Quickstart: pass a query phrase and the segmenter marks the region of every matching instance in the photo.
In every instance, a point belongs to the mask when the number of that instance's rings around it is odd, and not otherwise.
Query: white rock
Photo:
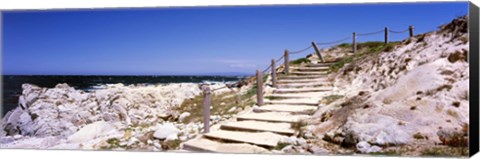
[[[85,126],[79,130],[79,131],[72,135],[68,137],[68,142],[79,143],[86,142],[94,139],[100,137],[114,134],[118,134],[118,132],[116,128],[110,124],[104,121],[99,121]]]
[[[178,139],[178,138],[177,134],[171,134],[167,136],[165,140],[166,141],[173,141]]]
[[[186,141],[188,139],[187,136],[181,136],[178,138],[182,141]]]
[[[362,142],[357,143],[356,148],[357,150],[363,153],[368,153],[369,149],[371,148],[370,144],[364,141],[360,141]]]
[[[292,144],[292,145],[296,145],[297,144],[298,138],[294,136],[290,136],[292,137],[287,138],[286,142]]]
[[[14,141],[15,139],[13,137],[9,136],[4,136],[6,137],[1,137],[0,140],[1,145],[2,144],[6,144]]]
[[[172,123],[165,123],[161,125],[159,125],[157,126],[156,131],[155,131],[153,136],[158,139],[164,139],[171,135],[176,135],[181,131],[175,127]]]
[[[281,151],[285,153],[292,153],[296,151],[294,150],[292,145],[288,145],[284,147],[284,149],[283,147]]]
[[[131,137],[127,143],[128,146],[134,145],[135,144],[141,141],[135,137],[132,137],[132,139]]]
[[[156,148],[161,149],[162,147],[160,143],[158,142],[154,142],[153,144]]]
[[[179,121],[182,122],[184,122],[185,119],[191,115],[189,112],[183,112],[179,117]]]
[[[304,148],[307,148],[308,146],[307,141],[305,139],[301,138],[300,137],[297,141],[298,144]]]
[[[14,134],[13,139],[17,140],[22,138],[24,136],[20,135],[15,135]]]
[[[368,151],[368,153],[377,152],[381,151],[383,149],[381,147],[374,145],[373,147],[372,145]]]
[[[237,107],[233,107],[231,108],[226,112],[232,113],[236,111],[237,109]]]
[[[315,145],[316,146],[312,146],[310,149],[309,147],[310,151],[315,155],[325,155],[329,153],[329,151],[325,149]]]
[[[127,146],[128,144],[128,142],[127,141],[123,141],[118,144],[121,146]]]

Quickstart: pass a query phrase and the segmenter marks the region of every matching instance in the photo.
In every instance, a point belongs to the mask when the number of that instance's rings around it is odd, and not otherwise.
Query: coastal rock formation
[[[0,148],[61,148],[73,148],[97,149],[113,143],[106,143],[108,139],[115,138],[122,140],[130,141],[130,145],[137,144],[143,140],[151,140],[148,134],[158,136],[159,131],[163,133],[175,128],[177,133],[182,132],[179,136],[183,139],[191,138],[201,130],[201,123],[192,123],[186,124],[180,123],[170,124],[171,129],[161,129],[157,124],[168,122],[177,122],[180,113],[175,110],[186,99],[195,97],[201,93],[198,84],[188,83],[180,83],[178,84],[136,86],[132,85],[126,86],[122,84],[107,84],[104,88],[88,92],[77,90],[65,84],[59,84],[53,88],[43,88],[30,84],[22,84],[23,91],[19,99],[19,106],[6,114],[2,121],[0,138],[2,142]],[[221,84],[216,84],[212,87],[221,87]],[[169,137],[174,140],[178,138],[175,133],[175,138]],[[152,140],[151,146],[155,145]],[[16,138],[13,136],[21,136]]]
[[[468,54],[469,46],[467,30],[467,17],[460,17],[448,24],[440,27],[438,31],[422,34],[387,47],[379,52],[374,52],[364,55],[358,55],[337,71],[329,75],[334,80],[335,94],[342,96],[340,100],[327,105],[315,113],[317,124],[313,132],[321,138],[347,146],[355,146],[362,152],[369,153],[367,144],[383,146],[408,145],[419,143],[443,144],[448,145],[453,142],[463,142],[467,137],[469,121],[469,75]],[[339,46],[325,51],[326,56],[336,56],[343,49]],[[338,58],[349,58],[347,57],[334,57]]]

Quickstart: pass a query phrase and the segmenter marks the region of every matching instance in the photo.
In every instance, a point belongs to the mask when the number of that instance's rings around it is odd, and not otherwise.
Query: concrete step
[[[236,122],[232,122],[224,124],[221,125],[221,129],[228,130],[240,130],[251,131],[270,132],[287,135],[292,135],[296,132],[291,127],[291,123],[275,123],[259,121],[238,121]]]
[[[297,98],[309,98],[322,99],[323,97],[332,94],[329,92],[307,92],[305,93],[292,93],[274,94],[276,93],[272,94],[265,95],[266,98],[280,99]]]
[[[326,79],[328,78],[324,75],[293,75],[285,76],[283,75],[278,77],[279,81],[282,80],[296,80],[300,79],[304,80],[308,79],[309,80],[319,80]]]
[[[309,117],[308,115],[294,115],[290,113],[282,112],[267,112],[263,113],[253,113],[245,114],[237,116],[237,120],[239,121],[248,120],[262,121],[271,122],[278,122],[295,123],[300,122],[300,121]]]
[[[334,62],[331,62],[327,63],[316,63],[318,64],[310,63],[305,66],[307,67],[328,67],[336,63]]]
[[[295,99],[290,99],[272,100],[267,100],[269,99],[264,100],[265,105],[266,104],[281,105],[302,105],[313,106],[317,106],[319,105],[319,101],[318,99],[304,98],[299,98]]]
[[[245,143],[223,143],[215,141],[210,140],[205,138],[199,138],[197,139],[193,139],[183,143],[183,149],[185,150],[198,152],[199,151],[208,152],[229,153],[270,153],[270,151],[262,147]]]
[[[303,71],[327,71],[331,68],[326,66],[314,67],[297,67],[293,66],[289,68],[292,70]]]
[[[243,132],[235,131],[217,130],[219,131],[215,131],[208,133],[204,134],[205,137],[215,139],[219,139],[229,141],[245,143],[253,144],[255,145],[267,147],[275,147],[280,142],[284,142],[289,137],[269,132]]]
[[[307,83],[287,83],[289,84],[283,83],[277,84],[278,86],[278,88],[297,88],[314,87],[330,86],[334,86],[333,85],[332,83],[322,82],[311,82]]]
[[[294,79],[296,80],[288,79],[280,79],[277,81],[279,85],[280,84],[287,84],[294,83],[292,84],[303,83],[315,83],[322,82],[326,82],[329,80],[325,77],[321,78],[313,79]]]
[[[327,75],[328,73],[329,72],[323,71],[314,71],[316,72],[310,71],[291,71],[290,74],[293,75],[305,76],[306,75]]]
[[[253,109],[254,112],[287,112],[297,114],[310,114],[318,109],[318,107],[317,106],[301,105],[265,105]]]
[[[272,92],[275,94],[293,93],[298,93],[315,92],[323,92],[330,91],[334,88],[330,87],[316,87],[312,88],[282,88],[276,89]]]

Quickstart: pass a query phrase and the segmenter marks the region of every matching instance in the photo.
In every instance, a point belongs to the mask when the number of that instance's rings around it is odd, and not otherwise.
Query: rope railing
[[[340,43],[350,39],[351,37],[352,36],[348,36],[339,40],[329,42],[317,43],[315,44],[320,45],[327,45]]]
[[[385,31],[384,30],[384,29],[381,30],[373,32],[365,33],[357,33],[358,36],[366,36],[379,34]]]
[[[283,54],[280,58],[275,61],[277,63],[281,61],[284,57]]]
[[[400,34],[398,33],[404,33],[410,30],[408,29],[404,29],[406,30],[397,31],[393,30],[389,30],[389,32]]]
[[[290,54],[296,54],[301,53],[308,50],[309,49],[313,47],[313,45],[312,47],[311,45],[303,49],[296,51],[289,51]]]
[[[413,38],[413,33],[414,27],[410,25],[408,29],[398,31],[389,29],[386,27],[383,29],[378,31],[363,33],[359,33],[353,32],[353,36],[347,36],[338,40],[327,42],[313,42],[307,47],[300,50],[295,51],[291,51],[285,50],[284,55],[283,55],[277,59],[272,59],[271,64],[267,68],[262,71],[257,70],[255,78],[256,82],[257,90],[257,105],[262,107],[263,103],[263,78],[266,73],[271,69],[272,83],[272,87],[277,87],[276,82],[277,66],[279,67],[283,65],[275,65],[283,60],[284,60],[283,67],[284,74],[289,74],[289,55],[302,53],[314,47],[315,52],[319,58],[320,62],[325,62],[319,50],[317,45],[327,45],[340,43],[350,39],[352,39],[352,50],[354,54],[356,52],[357,44],[357,36],[367,36],[379,34],[384,32],[385,38],[385,44],[389,43],[388,42],[388,34],[389,32],[397,34],[404,33],[409,31],[409,36]],[[211,93],[226,88],[231,89],[234,87],[241,87],[241,83],[247,79],[243,79],[232,84],[225,84],[224,86],[217,88],[211,90],[209,86],[204,84],[200,86],[204,95],[204,132],[209,133],[210,121]],[[386,47],[387,45],[383,46]]]

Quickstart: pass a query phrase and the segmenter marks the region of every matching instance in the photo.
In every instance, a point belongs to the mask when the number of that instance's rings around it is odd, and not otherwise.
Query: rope
[[[389,28],[389,32],[395,33],[399,34],[397,33],[403,33],[409,31],[409,29],[407,29],[399,31],[391,30]]]
[[[344,38],[342,38],[342,39],[330,42],[318,43],[315,44],[319,45],[326,45],[339,43],[347,40],[351,38],[352,37],[348,36]]]
[[[301,50],[295,51],[289,51],[289,54],[296,54],[301,53],[313,47],[313,45],[312,47],[311,45]]]
[[[284,56],[283,54],[280,58],[275,61],[277,63],[279,63],[284,57]]]
[[[384,32],[384,29],[381,29],[383,30],[368,33],[357,33],[357,36],[365,36],[377,34]]]
[[[268,71],[271,67],[271,65],[269,65],[270,66],[265,69],[266,70],[261,71],[264,73],[268,72]]]

